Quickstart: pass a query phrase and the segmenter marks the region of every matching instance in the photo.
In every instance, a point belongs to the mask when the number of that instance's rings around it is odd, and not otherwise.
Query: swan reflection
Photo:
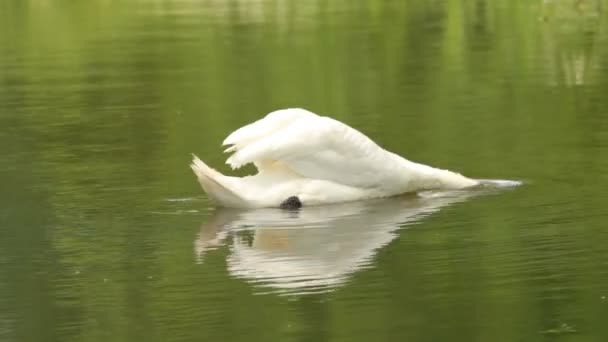
[[[204,262],[204,254],[218,246],[228,245],[227,267],[230,275],[247,281],[267,291],[294,294],[329,291],[344,283],[352,273],[372,265],[372,260],[377,251],[395,238],[400,227],[413,224],[448,205],[465,200],[480,192],[464,191],[425,192],[420,195],[361,202],[346,203],[328,206],[306,207],[299,211],[288,211],[276,209],[239,210],[235,209],[218,209],[208,221],[204,222],[195,244],[196,253],[200,262]]]

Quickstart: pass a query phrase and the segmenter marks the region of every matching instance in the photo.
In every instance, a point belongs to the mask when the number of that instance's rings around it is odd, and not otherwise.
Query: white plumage
[[[253,123],[240,128],[228,136],[222,144],[230,146],[225,151],[233,154],[226,161],[234,169],[253,162],[259,172],[255,175],[243,177],[226,176],[209,167],[195,155],[191,166],[206,193],[220,205],[231,207],[278,207],[288,198],[296,196],[304,206],[392,196],[412,192],[435,189],[459,189],[477,185],[479,181],[468,178],[456,173],[412,162],[383,149],[362,133],[336,120],[318,115],[303,109],[286,109],[273,112]]]

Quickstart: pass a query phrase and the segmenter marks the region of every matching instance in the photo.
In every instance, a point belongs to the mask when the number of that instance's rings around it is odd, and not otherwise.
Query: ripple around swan
[[[480,187],[491,188],[511,188],[519,186],[523,184],[523,181],[517,180],[511,180],[489,179],[478,179],[479,183],[480,183]]]

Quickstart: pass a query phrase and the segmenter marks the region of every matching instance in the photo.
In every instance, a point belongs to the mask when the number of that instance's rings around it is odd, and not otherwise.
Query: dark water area
[[[0,341],[372,341],[606,341],[608,337],[608,194],[608,30],[605,1],[331,1],[85,1],[1,1],[0,7]],[[425,193],[417,196],[308,208],[293,212],[270,209],[244,211],[216,208],[201,190],[188,166],[193,152],[224,173],[248,174],[253,168],[232,172],[225,162],[220,143],[233,130],[279,108],[300,107],[335,118],[362,131],[380,145],[411,160],[457,171],[475,178],[523,180],[521,187],[500,191]]]

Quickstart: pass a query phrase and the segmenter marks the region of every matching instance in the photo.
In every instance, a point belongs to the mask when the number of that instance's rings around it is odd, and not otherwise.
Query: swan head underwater
[[[261,119],[236,130],[224,140],[225,152],[233,154],[226,161],[234,170],[252,162],[259,172],[255,175],[240,177],[225,176],[211,167],[194,155],[191,167],[203,189],[214,202],[225,207],[253,208],[272,207],[293,209],[308,206],[386,197],[429,190],[454,190],[471,188],[491,182],[495,184],[514,185],[519,182],[478,180],[466,177],[458,173],[413,162],[384,149],[361,132],[335,119],[318,115],[304,109],[292,108],[271,112]]]

